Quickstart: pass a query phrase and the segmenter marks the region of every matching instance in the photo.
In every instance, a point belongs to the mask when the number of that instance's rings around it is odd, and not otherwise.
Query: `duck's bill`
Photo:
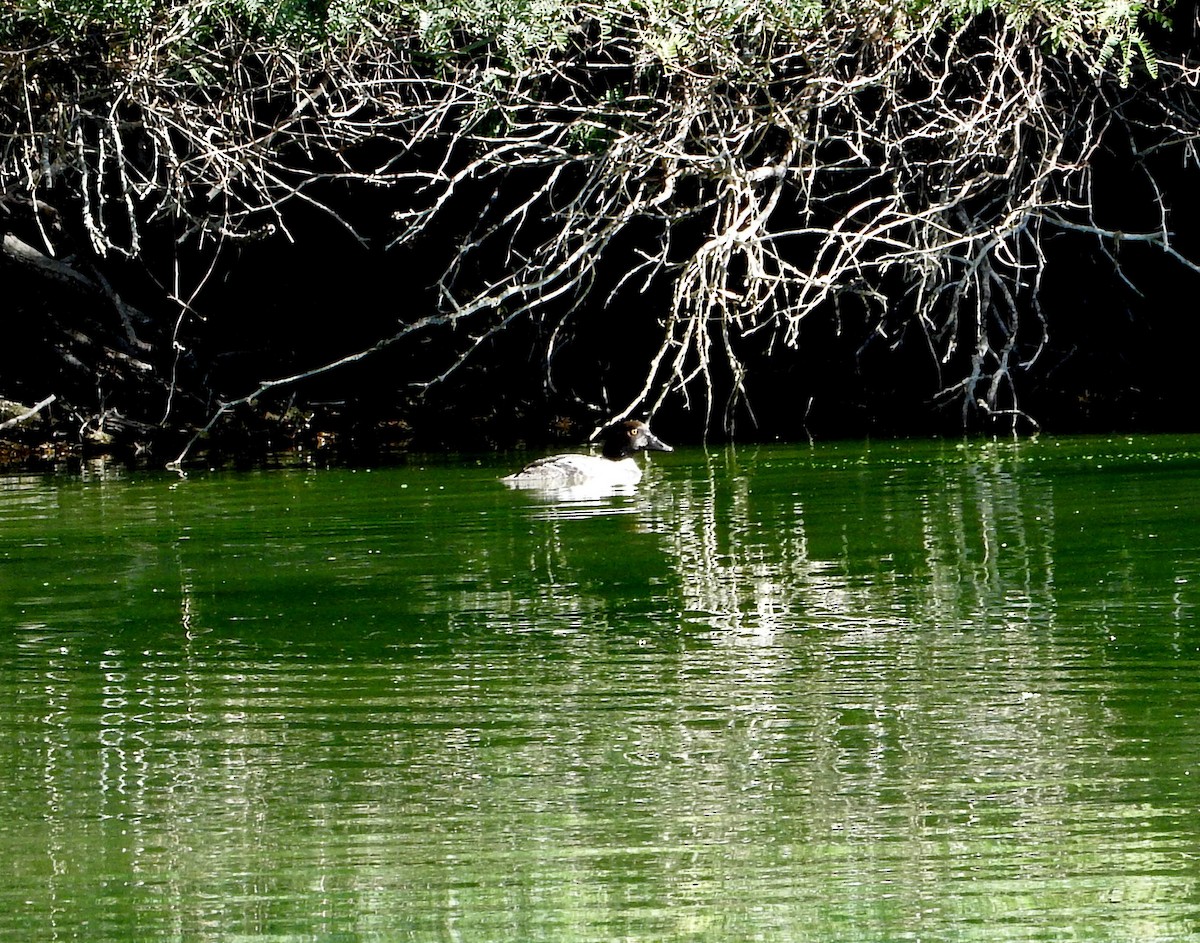
[[[674,451],[673,447],[667,444],[652,434],[647,432],[645,448],[651,450],[670,452]]]

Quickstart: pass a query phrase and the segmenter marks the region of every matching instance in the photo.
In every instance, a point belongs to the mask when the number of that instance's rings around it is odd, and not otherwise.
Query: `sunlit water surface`
[[[394,469],[140,475],[95,468],[78,478],[0,477],[0,940],[359,941],[1129,941],[1200,940],[1200,439],[1043,440],[1019,443],[835,444],[656,454],[639,489],[619,495],[547,495],[509,490],[495,479],[517,462],[443,461]]]

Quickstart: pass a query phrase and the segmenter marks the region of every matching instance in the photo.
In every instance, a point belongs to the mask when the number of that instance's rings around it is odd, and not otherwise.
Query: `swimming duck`
[[[601,434],[602,450],[601,455],[562,454],[541,458],[527,465],[519,471],[500,480],[515,485],[541,487],[567,487],[585,484],[634,485],[642,478],[642,469],[632,457],[635,452],[646,450],[670,452],[674,449],[656,437],[645,422],[628,420],[608,426]]]

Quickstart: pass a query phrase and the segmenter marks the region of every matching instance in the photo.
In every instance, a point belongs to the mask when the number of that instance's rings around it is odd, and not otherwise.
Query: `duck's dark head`
[[[604,456],[615,460],[627,457],[638,451],[649,450],[670,452],[674,449],[656,437],[645,422],[634,420],[626,420],[607,427],[601,434]]]

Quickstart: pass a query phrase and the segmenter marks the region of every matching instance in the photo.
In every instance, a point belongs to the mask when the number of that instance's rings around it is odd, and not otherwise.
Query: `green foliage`
[[[1092,57],[1098,69],[1115,63],[1121,85],[1127,85],[1138,62],[1151,77],[1157,77],[1157,59],[1145,32],[1145,26],[1152,24],[1167,29],[1171,27],[1170,11],[1174,0],[1021,0],[950,0],[953,19],[960,22],[993,9],[1003,16],[1010,25],[1033,30],[1052,51]]]
[[[468,54],[486,46],[490,47],[498,57],[508,62],[520,64],[547,52],[561,49],[568,41],[575,15],[575,6],[553,0],[397,0],[384,11],[389,22],[406,21],[415,24],[417,37],[423,51],[435,55]]]
[[[9,0],[0,16],[0,38],[17,38],[38,33],[77,39],[106,35],[110,44],[132,41],[151,30],[200,42],[209,34],[235,31],[301,52],[319,45],[350,43],[365,35],[410,43],[428,56],[449,61],[485,54],[497,65],[522,66],[554,54],[568,44],[581,22],[597,24],[602,35],[623,35],[631,39],[641,53],[670,67],[706,62],[722,68],[734,67],[743,50],[770,38],[778,42],[801,38],[830,15],[873,25],[899,39],[943,25],[955,25],[992,10],[1012,26],[1029,29],[1054,51],[1086,56],[1102,68],[1114,64],[1121,82],[1127,83],[1138,64],[1153,76],[1157,65],[1144,28],[1150,24],[1169,25],[1170,0],[910,0],[898,3],[875,0],[599,0],[589,3],[564,3],[559,0]]]
[[[1102,64],[1115,60],[1120,81],[1123,86],[1129,84],[1135,59],[1139,59],[1152,78],[1157,78],[1157,59],[1140,25],[1143,19],[1161,26],[1169,26],[1170,21],[1165,9],[1159,7],[1151,0],[1147,3],[1124,0],[1110,0],[1100,5],[1098,23],[1105,36],[1100,58]]]
[[[39,27],[53,34],[83,35],[94,29],[127,32],[139,32],[150,24],[156,8],[155,0],[14,0],[6,13],[0,14],[0,35],[6,36],[19,35],[20,25]]]
[[[330,10],[339,0],[167,0],[12,0],[10,7],[0,14],[0,36],[19,36],[35,29],[68,41],[106,33],[113,41],[138,39],[158,28],[166,32],[180,26],[201,36],[209,34],[217,28],[237,24],[251,36],[285,40],[298,47],[326,36]]]

